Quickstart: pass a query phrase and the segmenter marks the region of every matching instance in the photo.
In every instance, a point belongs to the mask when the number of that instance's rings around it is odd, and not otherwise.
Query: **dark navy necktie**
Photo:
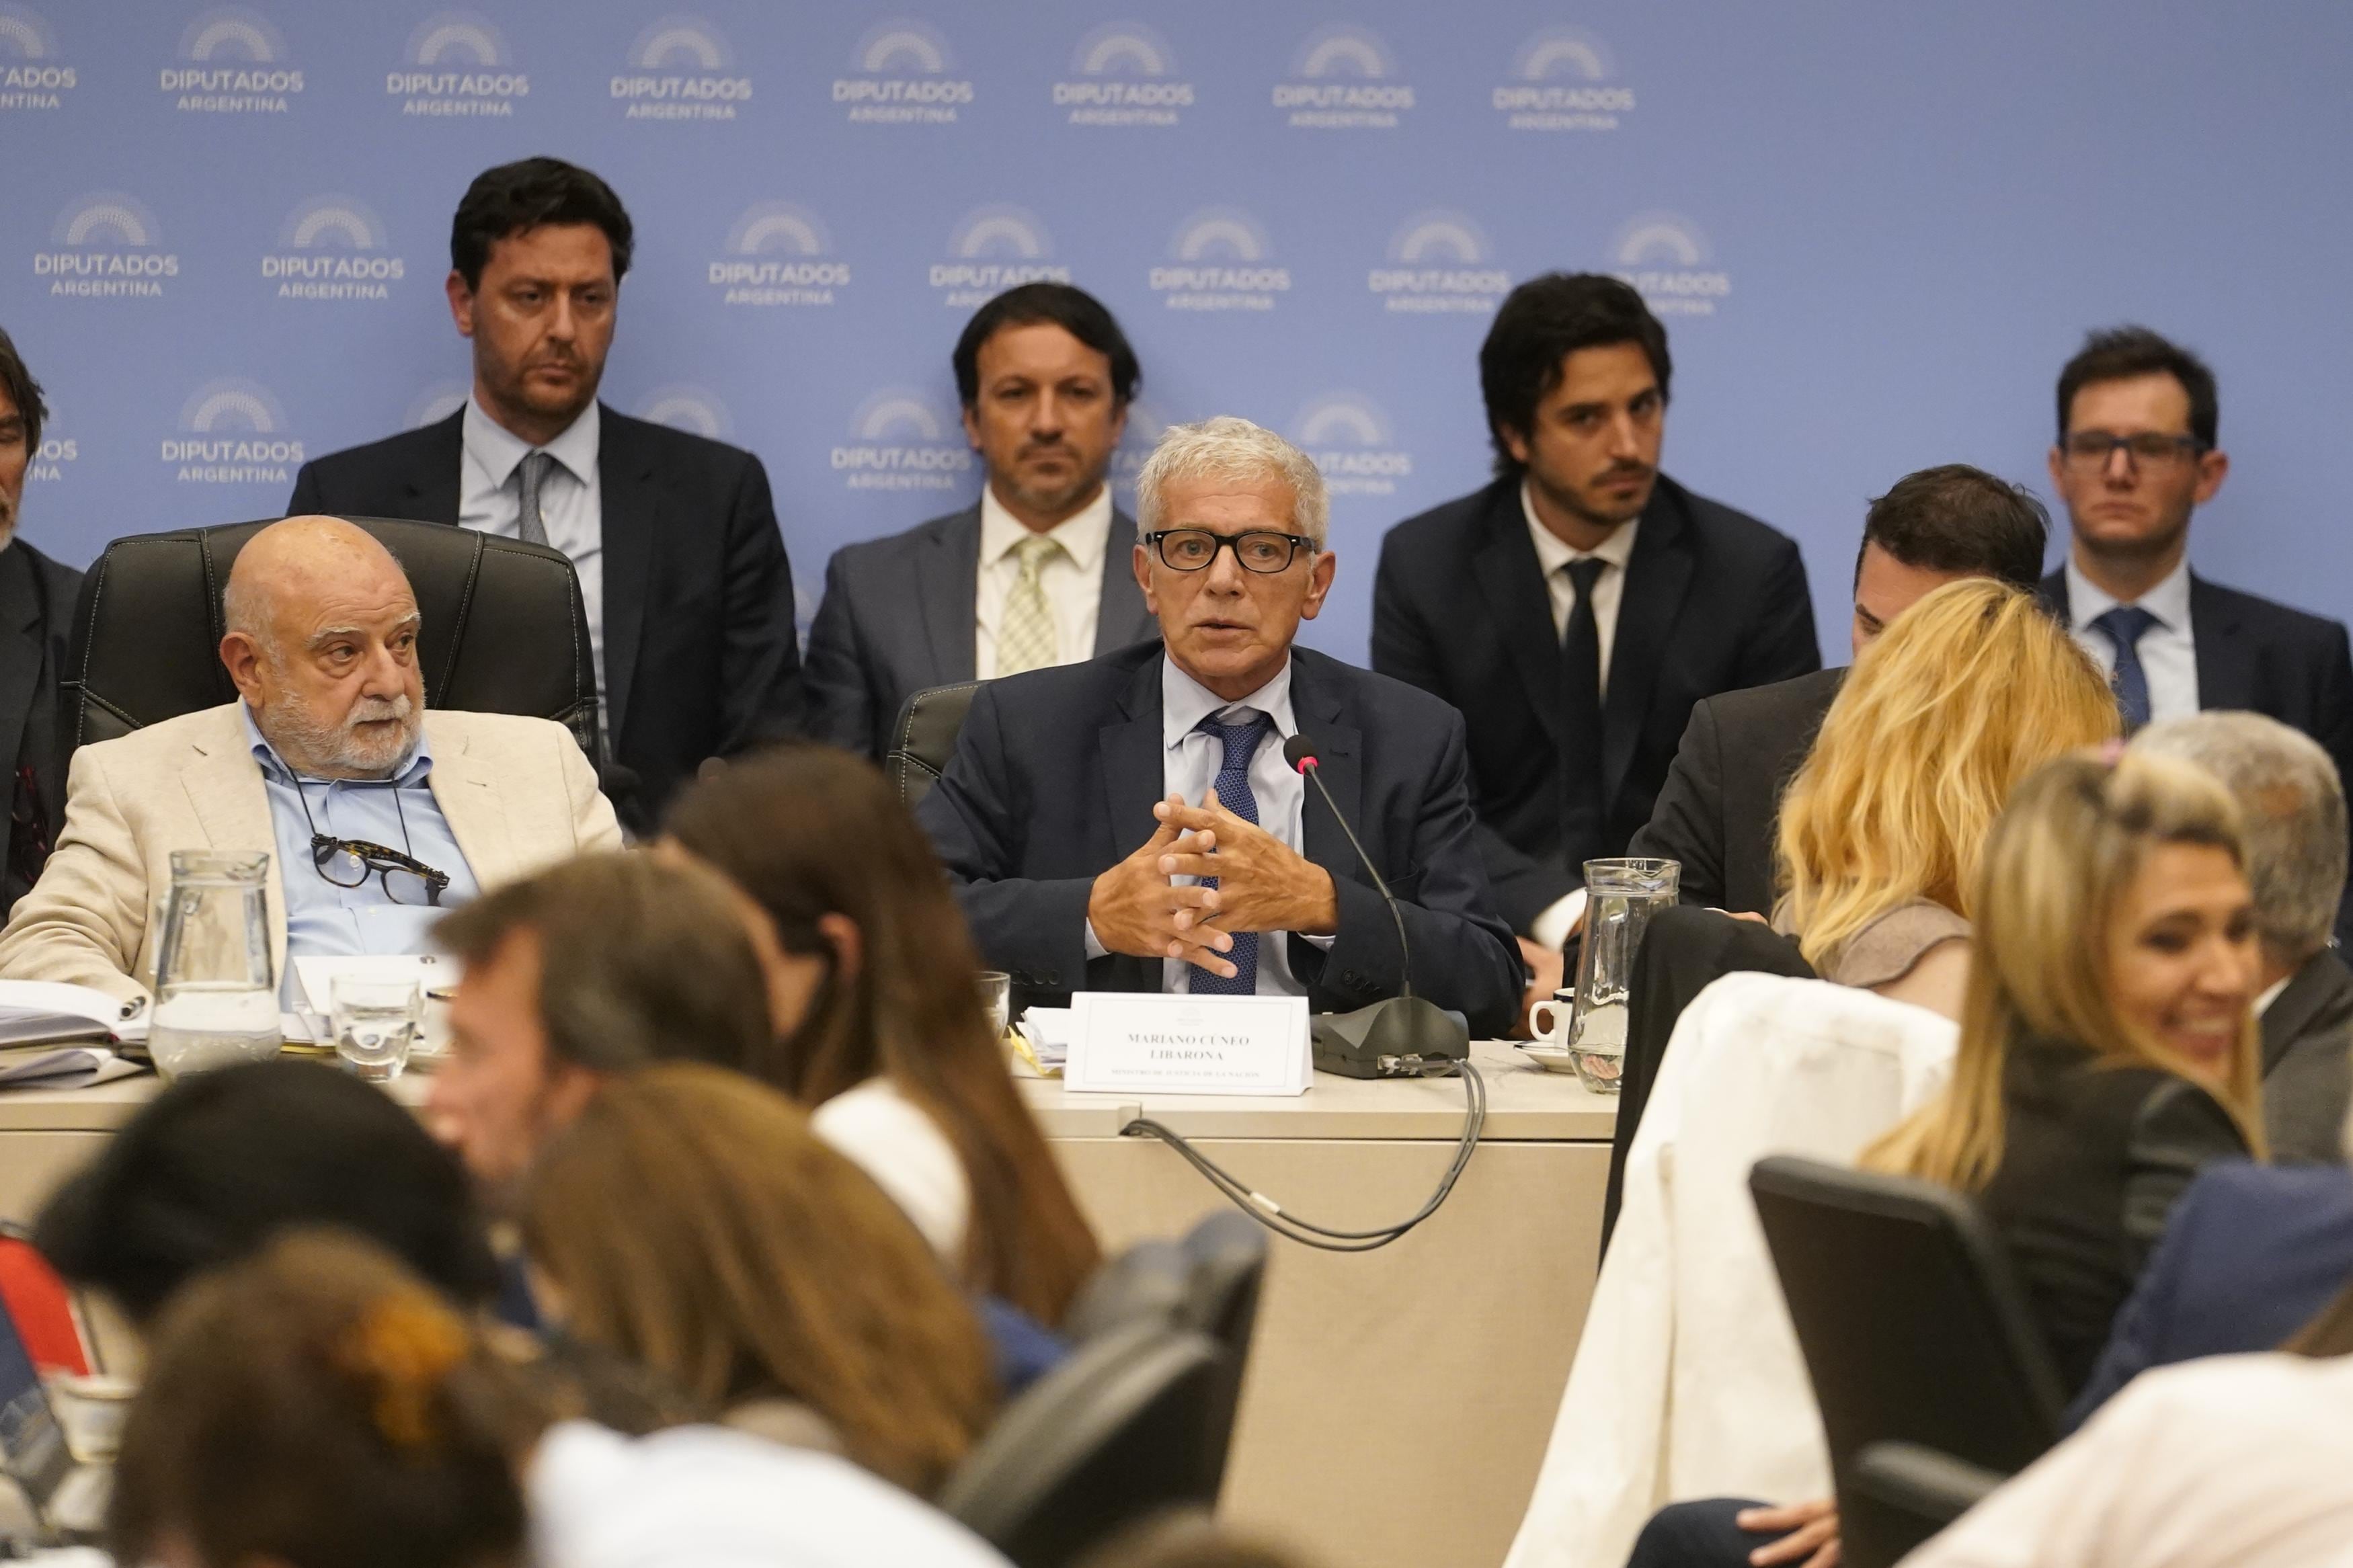
[[[1261,741],[1273,726],[1271,716],[1246,709],[1247,719],[1229,724],[1212,715],[1197,726],[1198,731],[1217,739],[1224,748],[1214,788],[1220,804],[1236,816],[1255,826],[1259,821],[1258,803],[1250,784],[1249,769]],[[1188,990],[1193,994],[1245,995],[1255,994],[1259,951],[1258,932],[1232,932],[1232,948],[1224,955],[1237,969],[1233,978],[1225,978],[1198,965],[1189,965]],[[1202,885],[1217,887],[1218,879],[1205,878]]]
[[[2116,605],[2093,619],[2089,625],[2110,641],[2116,651],[2113,682],[2127,735],[2148,724],[2152,716],[2151,695],[2138,649],[2139,639],[2159,622],[2155,615],[2137,605]]]
[[[1599,643],[1593,595],[1608,563],[1598,557],[1586,557],[1564,566],[1576,595],[1563,636],[1561,667],[1563,710],[1561,772],[1563,794],[1562,848],[1572,868],[1598,852],[1602,819],[1601,755],[1603,736]]]

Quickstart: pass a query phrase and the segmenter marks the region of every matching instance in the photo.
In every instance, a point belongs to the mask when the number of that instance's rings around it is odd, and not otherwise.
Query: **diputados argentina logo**
[[[867,31],[853,52],[849,75],[832,83],[833,101],[844,106],[849,122],[872,124],[941,124],[956,122],[960,107],[974,102],[974,83],[954,75],[955,60],[944,34],[925,22],[904,18],[884,21]]]
[[[1335,495],[1393,496],[1398,480],[1412,476],[1411,454],[1397,447],[1387,414],[1368,397],[1354,392],[1334,392],[1310,401],[1293,424],[1293,437],[1325,478],[1328,491]]]
[[[404,68],[387,72],[385,88],[388,98],[399,100],[403,116],[435,118],[512,117],[515,103],[530,93],[528,76],[515,69],[503,34],[488,19],[472,12],[445,11],[429,17],[410,35],[404,51]]]
[[[1277,84],[1272,90],[1273,108],[1286,112],[1292,128],[1320,130],[1395,129],[1415,104],[1414,88],[1398,80],[1396,60],[1383,39],[1365,27],[1336,24],[1311,33],[1294,54],[1289,80]]]
[[[1270,311],[1293,285],[1287,268],[1271,263],[1271,247],[1263,226],[1250,214],[1232,207],[1213,207],[1196,212],[1180,224],[1170,241],[1170,263],[1151,268],[1147,284],[1169,310]]]
[[[891,386],[877,392],[858,408],[850,423],[851,441],[831,448],[831,465],[850,490],[946,490],[957,488],[973,468],[974,458],[958,420],[918,391]]]
[[[51,248],[37,251],[33,259],[35,277],[46,279],[50,296],[91,299],[160,298],[179,273],[179,257],[163,247],[161,233],[153,213],[136,198],[121,192],[97,192],[69,202],[51,228]]]
[[[278,299],[329,301],[388,300],[391,285],[405,277],[405,258],[388,253],[385,226],[372,209],[348,196],[328,194],[299,204],[280,227],[275,250],[260,258],[261,277],[272,283]]]
[[[707,389],[689,384],[670,384],[657,387],[646,396],[635,409],[637,418],[714,440],[725,440],[733,435],[733,419],[722,401]]]
[[[950,236],[947,260],[932,264],[928,280],[947,308],[975,308],[1010,288],[1031,282],[1071,282],[1069,267],[1052,261],[1053,240],[1039,216],[1024,207],[989,204],[965,214]]]
[[[628,69],[610,78],[610,98],[626,105],[624,119],[650,121],[733,121],[739,107],[754,97],[752,79],[734,70],[733,51],[716,29],[700,18],[674,16],[655,22],[638,36],[628,55]]]
[[[826,225],[810,210],[786,201],[755,203],[737,217],[728,235],[723,257],[708,264],[708,285],[722,291],[722,302],[730,306],[829,306],[836,302],[834,289],[849,286],[852,276],[849,264],[835,256],[831,237]]]
[[[47,110],[62,107],[64,97],[78,86],[77,68],[61,60],[56,37],[44,18],[27,7],[13,4],[0,4],[0,110]]]
[[[1688,219],[1672,213],[1654,211],[1640,215],[1621,226],[1612,243],[1610,257],[1615,275],[1637,289],[1655,314],[1713,316],[1733,289],[1728,274],[1714,265],[1712,248],[1703,231]]]
[[[1608,48],[1597,37],[1581,28],[1563,26],[1542,28],[1522,45],[1511,60],[1508,81],[1493,89],[1492,106],[1511,130],[1535,132],[1610,131],[1619,128],[1619,116],[1633,111],[1636,99],[1632,89],[1616,81],[1617,69]]]
[[[283,114],[305,88],[302,71],[288,64],[288,49],[282,34],[267,16],[248,7],[230,6],[205,10],[183,32],[178,49],[179,65],[161,69],[160,90],[174,98],[174,108],[183,112]]]
[[[1370,269],[1367,287],[1388,311],[1409,313],[1493,313],[1512,287],[1509,274],[1490,265],[1492,253],[1486,236],[1472,219],[1458,212],[1435,208],[1410,216],[1391,237],[1387,253],[1388,265]]]
[[[244,378],[221,378],[200,385],[183,406],[178,436],[162,440],[161,460],[175,468],[175,483],[288,486],[305,458],[303,443],[287,434],[283,407],[267,387]]]
[[[1179,123],[1181,110],[1195,104],[1195,88],[1191,81],[1177,79],[1175,53],[1159,32],[1139,22],[1126,21],[1101,25],[1081,39],[1071,58],[1073,79],[1052,84],[1052,105],[1066,111],[1067,124],[1099,126],[1173,126]]]

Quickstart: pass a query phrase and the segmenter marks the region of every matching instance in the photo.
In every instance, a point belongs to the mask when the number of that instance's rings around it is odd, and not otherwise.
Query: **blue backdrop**
[[[477,12],[383,0],[217,6],[142,0],[0,0],[0,316],[48,387],[56,414],[26,501],[26,537],[79,563],[113,535],[273,513],[301,459],[438,416],[464,395],[469,361],[441,300],[450,209],[480,167],[542,151],[595,166],[630,205],[641,240],[604,391],[619,408],[723,436],[765,458],[805,599],[831,549],[969,501],[978,480],[957,428],[946,353],[971,307],[1011,280],[1067,277],[1105,298],[1138,343],[1147,377],[1122,471],[1166,420],[1237,412],[1292,434],[1332,472],[1341,585],[1312,641],[1362,658],[1374,550],[1388,523],[1482,481],[1487,461],[1473,353],[1510,282],[1556,266],[1629,274],[1669,322],[1677,367],[1665,464],[1687,484],[1771,520],[1804,542],[1826,645],[1842,659],[1848,576],[1862,503],[1913,467],[1968,459],[2044,489],[2052,378],[2086,328],[2137,318],[2199,347],[2219,370],[2232,479],[2200,520],[2196,557],[2209,574],[2337,616],[2353,610],[2340,478],[2348,374],[2353,9],[2322,0],[2235,8],[2121,0],[1927,5],[1361,1],[1352,11],[1229,0],[1121,9],[1071,0],[923,0],[920,11],[779,0],[502,0]]]

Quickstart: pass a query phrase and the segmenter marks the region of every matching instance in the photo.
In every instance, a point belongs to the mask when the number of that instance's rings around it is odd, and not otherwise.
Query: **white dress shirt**
[[[1617,527],[1597,549],[1586,552],[1574,550],[1540,521],[1526,480],[1521,488],[1522,510],[1542,569],[1550,604],[1556,643],[1564,640],[1576,597],[1574,585],[1565,567],[1586,559],[1600,559],[1607,566],[1597,580],[1591,596],[1599,645],[1599,669],[1602,692],[1606,694],[1611,665],[1616,624],[1623,593],[1626,572],[1640,525],[1640,517]]]
[[[613,742],[606,704],[602,575],[601,484],[598,466],[601,426],[599,405],[593,401],[567,429],[543,447],[534,447],[497,423],[470,396],[461,419],[460,525],[506,538],[521,538],[521,463],[533,450],[546,450],[556,461],[541,487],[541,516],[548,542],[572,560],[578,579],[590,636],[602,731],[608,750]]]
[[[1609,567],[1599,576],[1590,594],[1599,645],[1599,671],[1605,701],[1611,665],[1616,622],[1622,599],[1626,571],[1640,524],[1640,517],[1618,527],[1594,552],[1576,552],[1544,525],[1535,511],[1527,480],[1521,488],[1522,510],[1544,574],[1556,641],[1564,639],[1576,600],[1575,587],[1565,567],[1579,560],[1600,559]],[[1580,887],[1535,916],[1526,935],[1539,946],[1558,951],[1585,910],[1587,894]],[[1564,976],[1564,984],[1572,984],[1575,976]]]
[[[1248,709],[1269,715],[1274,722],[1252,757],[1248,778],[1258,809],[1258,826],[1303,856],[1303,819],[1306,781],[1282,758],[1282,743],[1298,731],[1290,693],[1291,662],[1261,688],[1230,705],[1192,679],[1164,655],[1161,660],[1164,744],[1163,797],[1171,792],[1196,805],[1214,796],[1215,781],[1223,765],[1223,744],[1219,738],[1196,728],[1213,714],[1225,723],[1246,721]],[[1260,934],[1255,993],[1263,995],[1306,995],[1308,987],[1291,972],[1286,932],[1266,931]],[[1191,965],[1185,960],[1164,959],[1163,992],[1188,994]],[[1085,950],[1089,960],[1106,954],[1090,922],[1085,932]],[[1333,935],[1303,935],[1303,939],[1328,950]],[[1178,878],[1178,885],[1191,885],[1198,879]]]
[[[1904,1561],[1906,1568],[2294,1568],[2353,1563],[2353,1358],[2317,1359],[2274,1352],[2209,1358],[2147,1372],[2116,1394],[2091,1421]]]
[[[899,1205],[952,1273],[962,1274],[971,1206],[970,1183],[959,1154],[940,1124],[886,1075],[878,1075],[825,1101],[811,1113],[811,1127],[819,1138],[859,1166]]]
[[[1062,546],[1062,552],[1050,557],[1039,569],[1039,580],[1055,626],[1057,664],[1077,663],[1093,658],[1113,502],[1106,483],[1092,502],[1046,533]],[[1007,600],[1020,574],[1015,547],[1032,532],[1000,503],[992,488],[985,486],[980,502],[981,535],[976,599],[976,675],[983,680],[995,678],[997,635]],[[1124,559],[1115,568],[1129,570]]]
[[[2137,651],[2148,686],[2152,721],[2191,715],[2200,711],[2199,686],[2190,613],[2189,568],[2186,556],[2175,570],[2134,603],[2156,617],[2156,623],[2138,639]],[[2116,662],[2116,647],[2105,634],[2091,627],[2094,618],[2123,603],[2094,584],[2082,571],[2071,553],[2064,569],[2073,636],[2112,679]]]

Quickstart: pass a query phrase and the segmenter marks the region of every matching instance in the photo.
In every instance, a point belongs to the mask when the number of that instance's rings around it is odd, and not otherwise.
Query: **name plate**
[[[1080,993],[1071,997],[1071,1036],[1064,1087],[1074,1091],[1296,1096],[1306,1091],[1311,1073],[1308,1000],[1296,996],[1199,996],[1143,993]]]

